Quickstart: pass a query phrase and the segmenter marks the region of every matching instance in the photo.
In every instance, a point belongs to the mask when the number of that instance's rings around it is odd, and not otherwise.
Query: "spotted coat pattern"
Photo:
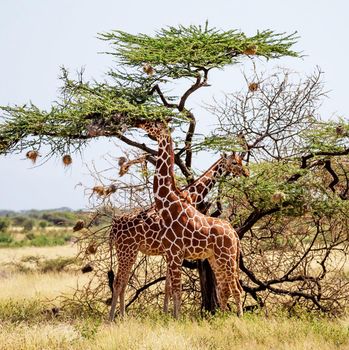
[[[148,209],[139,212],[135,214],[127,215],[114,219],[113,226],[110,234],[111,252],[113,245],[116,253],[118,264],[118,269],[113,285],[113,291],[112,306],[110,312],[110,320],[114,318],[117,300],[120,299],[120,315],[124,317],[125,311],[125,292],[127,284],[132,267],[135,263],[138,252],[148,255],[164,255],[165,251],[162,243],[163,227],[158,213],[154,205]],[[235,176],[248,176],[248,170],[242,166],[241,159],[234,153],[228,156],[224,155],[217,161],[204,173],[199,178],[186,188],[182,190],[182,196],[190,199],[191,204],[196,207],[202,205],[206,196],[220,177],[231,173]],[[167,279],[165,289],[164,311],[168,312],[169,291],[169,279]]]
[[[156,208],[159,214],[163,230],[161,241],[167,261],[168,274],[174,305],[174,318],[178,317],[180,312],[181,296],[181,268],[183,259],[208,259],[217,279],[217,293],[220,306],[224,311],[227,307],[227,301],[230,295],[233,295],[236,303],[238,316],[242,316],[242,304],[241,300],[242,288],[239,282],[238,257],[240,250],[239,239],[235,231],[227,221],[206,216],[200,212],[184,198],[182,194],[176,187],[174,173],[174,156],[172,138],[166,126],[161,122],[140,122],[137,126],[145,130],[151,137],[156,138],[159,145],[153,187]]]

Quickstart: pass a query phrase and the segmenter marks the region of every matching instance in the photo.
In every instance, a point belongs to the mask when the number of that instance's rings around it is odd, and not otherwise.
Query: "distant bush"
[[[0,232],[0,246],[6,246],[10,245],[13,241],[13,236],[8,233],[4,232]]]
[[[60,257],[49,259],[45,259],[44,257],[36,255],[24,256],[19,262],[11,263],[11,268],[17,272],[26,274],[31,273],[42,273],[59,272],[72,270],[77,269],[77,265],[80,264],[80,260],[75,257]]]
[[[33,232],[29,232],[25,235],[26,239],[31,240],[32,240],[36,237],[35,236]]]
[[[59,272],[63,271],[67,269],[67,267],[72,265],[76,262],[76,258],[74,257],[59,257],[57,258],[44,260],[38,263],[38,267],[39,269],[42,273],[53,272]]]
[[[15,217],[11,217],[12,225],[15,226],[22,226],[22,228],[25,222],[28,218],[24,216],[13,216]]]
[[[46,221],[40,221],[39,223],[39,227],[42,229],[44,229],[48,226],[48,222]]]
[[[73,214],[75,213],[67,212],[48,212],[42,214],[42,219],[45,220],[50,223],[57,226],[72,226],[75,222],[77,217]]]
[[[35,236],[31,241],[30,239],[30,245],[39,247],[46,246],[50,246],[63,245],[68,241],[70,240],[71,236],[66,234],[65,235],[53,236],[41,235],[43,234]]]
[[[6,217],[0,217],[0,233],[2,232],[6,232],[6,231],[8,228],[10,224],[10,220]]]
[[[66,232],[53,235],[48,235],[42,234],[36,235],[35,233],[31,232],[26,233],[25,238],[21,240],[15,240],[10,233],[0,233],[0,247],[15,247],[34,246],[38,247],[51,246],[56,246],[63,245],[70,241],[72,237],[72,235]]]
[[[41,321],[45,319],[44,311],[45,305],[39,300],[20,300],[18,301],[9,299],[4,301],[0,302],[0,321],[7,322],[20,322],[27,321],[36,322]]]
[[[34,227],[34,221],[31,219],[27,219],[23,224],[23,230],[26,232],[30,232]]]

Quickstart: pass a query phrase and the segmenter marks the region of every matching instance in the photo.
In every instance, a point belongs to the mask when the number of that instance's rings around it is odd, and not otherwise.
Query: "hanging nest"
[[[155,72],[154,68],[148,63],[145,63],[143,66],[143,70],[147,75],[152,76]]]
[[[252,82],[254,83],[250,83],[248,86],[249,91],[253,92],[257,91],[259,87],[259,83]]]
[[[117,188],[114,184],[112,184],[108,186],[104,191],[105,195],[107,196],[111,194],[116,192]]]
[[[73,229],[74,232],[79,231],[85,227],[85,224],[83,220],[78,220],[74,226]]]
[[[38,151],[34,150],[33,150],[26,152],[26,157],[31,160],[33,164],[35,164],[37,159],[39,156],[39,155]]]
[[[286,194],[282,192],[278,191],[276,192],[272,195],[271,200],[273,203],[280,204],[286,200]]]
[[[345,130],[343,126],[342,125],[338,125],[336,128],[336,133],[338,136],[342,136],[345,135]]]
[[[117,188],[114,184],[112,184],[107,187],[101,186],[96,186],[92,188],[92,194],[96,194],[101,197],[103,196],[107,196],[111,194],[116,192]]]
[[[97,194],[99,196],[104,196],[105,194],[105,190],[104,186],[94,186],[92,189],[92,193],[95,194]]]
[[[93,271],[93,267],[89,264],[85,265],[85,266],[81,268],[82,273],[88,273]]]
[[[120,166],[122,166],[126,161],[127,163],[127,158],[122,156],[123,157],[119,157],[118,164]]]
[[[251,45],[251,46],[246,48],[243,52],[243,54],[250,55],[254,55],[256,54],[258,50],[258,46],[256,45]]]
[[[66,154],[67,155],[64,155],[62,159],[64,166],[68,166],[72,164],[72,157],[70,155]]]
[[[97,244],[95,242],[91,242],[93,243],[90,243],[86,249],[85,253],[88,255],[92,255],[96,254],[97,250]]]

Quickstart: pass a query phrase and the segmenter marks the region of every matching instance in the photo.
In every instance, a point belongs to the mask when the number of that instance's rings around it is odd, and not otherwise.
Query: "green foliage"
[[[5,233],[8,228],[10,224],[10,220],[6,217],[0,217],[0,233]]]
[[[36,246],[38,247],[64,245],[72,239],[73,235],[72,228],[78,219],[82,219],[89,220],[90,213],[81,211],[72,211],[68,208],[60,208],[51,210],[32,210],[20,212],[20,216],[17,212],[6,212],[4,217],[0,216],[0,223],[5,222],[8,228],[6,232],[0,232],[0,247],[13,247]],[[97,217],[91,225],[91,227],[109,224],[108,218],[102,217]],[[23,226],[22,230],[18,229]]]
[[[297,162],[286,161],[284,162],[267,162],[259,164],[250,164],[250,177],[235,179],[227,183],[228,186],[233,192],[236,191],[236,186],[243,193],[256,208],[265,210],[291,203],[296,208],[301,206],[306,199],[307,194],[303,181],[308,183],[307,171],[303,170],[299,170]],[[302,181],[287,183],[287,179],[295,173],[302,174]]]
[[[10,245],[13,241],[13,238],[11,234],[4,232],[0,232],[0,247],[6,246]]]
[[[45,221],[41,221],[39,222],[39,226],[41,229],[45,229],[48,225],[49,224]]]
[[[109,86],[105,84],[91,84],[69,79],[67,71],[63,68],[62,79],[64,85],[59,101],[54,103],[49,111],[42,110],[33,104],[12,107],[8,106],[0,106],[0,110],[4,112],[3,121],[0,125],[0,154],[26,149],[37,149],[42,145],[48,145],[54,153],[62,154],[74,152],[84,146],[89,139],[100,136],[114,136],[125,131],[128,127],[132,127],[133,120],[142,119],[162,119],[179,115],[153,102],[140,87],[131,89],[121,86]]]
[[[118,58],[121,64],[135,67],[139,67],[146,63],[152,65],[159,77],[167,76],[173,78],[196,76],[198,70],[216,68],[222,68],[227,65],[237,62],[237,58],[252,49],[256,50],[255,54],[267,58],[278,58],[282,56],[299,56],[296,52],[290,49],[297,39],[295,34],[288,35],[284,33],[278,34],[270,30],[259,32],[254,36],[248,37],[242,32],[235,30],[224,31],[208,27],[207,22],[205,27],[192,25],[188,26],[169,27],[161,29],[153,36],[142,34],[134,35],[118,30],[107,33],[100,34],[100,38],[110,42],[115,50],[112,54]]]
[[[26,232],[30,232],[34,227],[34,220],[28,219],[24,222],[23,226],[23,230]]]
[[[331,152],[331,153],[344,151],[342,150],[347,147],[349,143],[349,122],[343,118],[337,121],[319,122],[306,132],[304,133],[304,137],[307,142],[304,149],[308,152]]]
[[[47,259],[39,263],[38,268],[39,266],[39,270],[43,273],[52,272],[60,272],[67,269],[70,266],[76,263],[76,258],[64,257],[59,257],[57,258],[51,259]]]
[[[241,141],[236,136],[230,135],[221,136],[217,135],[211,135],[206,137],[200,142],[193,146],[193,150],[198,151],[204,149],[210,149],[216,152],[220,152],[245,151],[241,144]]]
[[[236,62],[239,56],[251,54],[267,58],[278,58],[282,56],[299,56],[290,48],[298,38],[294,35],[277,34],[269,30],[260,32],[251,37],[235,30],[223,31],[212,28],[195,26],[161,29],[154,37],[142,34],[133,35],[120,31],[101,34],[101,39],[110,41],[116,49],[114,53],[120,60],[122,70],[112,70],[108,75],[115,83],[84,82],[81,72],[77,80],[71,79],[66,69],[62,68],[61,80],[63,84],[61,94],[49,110],[43,110],[32,103],[26,105],[4,106],[0,107],[3,114],[0,126],[0,154],[26,150],[39,150],[41,146],[48,145],[51,151],[49,155],[55,153],[61,155],[78,151],[85,146],[89,139],[101,136],[120,136],[133,125],[134,120],[143,119],[149,120],[173,118],[182,121],[187,118],[183,106],[169,105],[160,101],[154,89],[160,82],[165,82],[169,78],[192,77],[207,76],[208,71],[213,68],[220,68]],[[155,73],[146,75],[141,68],[144,63],[154,65]],[[171,102],[174,96],[166,96],[166,101]],[[139,69],[127,70],[129,66]],[[184,112],[179,114],[178,109]]]
[[[5,300],[0,302],[0,320],[3,322],[9,322],[16,323],[25,321],[28,322],[35,322],[44,320],[45,318],[44,310],[45,306],[40,300],[13,300]]]
[[[29,245],[38,247],[47,246],[52,246],[63,245],[67,243],[70,239],[72,237],[68,234],[62,234],[60,235],[51,236],[43,235],[38,235],[36,236],[31,240]]]
[[[94,339],[98,331],[101,324],[102,323],[100,319],[96,318],[89,317],[84,319],[82,323],[77,323],[76,327],[80,333],[83,338],[92,340],[93,339]]]

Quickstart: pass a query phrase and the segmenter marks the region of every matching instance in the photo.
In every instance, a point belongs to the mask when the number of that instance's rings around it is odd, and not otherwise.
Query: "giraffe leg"
[[[181,301],[181,268],[183,260],[183,254],[179,254],[181,255],[173,256],[167,256],[169,274],[170,276],[170,284],[172,295],[174,307],[173,314],[174,318],[178,319],[180,313]]]
[[[226,283],[225,280],[225,275],[220,270],[216,260],[214,256],[212,256],[208,258],[208,260],[213,271],[216,279],[217,284],[216,291],[219,305],[222,310],[226,309],[225,308],[224,303],[224,296]]]
[[[237,314],[239,318],[243,315],[242,302],[242,288],[239,281],[238,266],[236,259],[236,258],[232,259],[229,259],[227,265],[226,272],[227,270],[227,281],[229,286],[228,297],[232,294],[235,300],[236,307],[237,309]]]
[[[228,311],[228,300],[230,295],[230,291],[229,284],[224,281],[221,285],[221,295],[222,293],[221,300],[221,304],[220,306],[222,311],[224,312]],[[224,277],[224,274],[223,275]]]
[[[113,284],[113,288],[112,299],[111,307],[109,315],[109,321],[113,322],[115,314],[116,306],[118,300],[119,294],[119,290],[118,288],[120,276],[119,275],[119,271],[118,269],[117,275],[114,280]]]
[[[242,317],[243,316],[242,299],[242,293],[239,287],[239,282],[238,278],[235,277],[232,281],[231,284],[231,293],[233,296],[234,297],[237,309],[237,313],[238,317]]]
[[[124,318],[125,312],[125,292],[129,277],[131,269],[136,259],[138,250],[137,252],[136,246],[131,249],[124,250],[118,254],[118,269],[116,277],[113,284],[113,294],[109,320],[113,321],[115,315],[116,305],[119,298],[120,298],[120,316]]]
[[[167,270],[165,286],[165,293],[164,300],[163,311],[164,313],[168,313],[169,307],[169,300],[171,296],[171,288],[170,275],[168,270]]]

